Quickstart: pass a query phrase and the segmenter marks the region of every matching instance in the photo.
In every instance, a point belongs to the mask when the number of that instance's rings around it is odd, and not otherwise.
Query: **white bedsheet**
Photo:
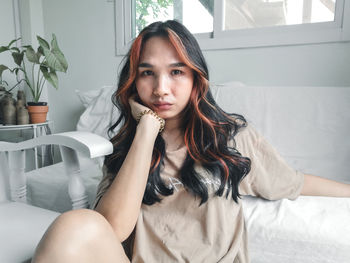
[[[350,263],[350,198],[311,197],[307,196],[300,196],[297,200],[293,201],[286,199],[275,201],[268,201],[257,198],[245,196],[243,204],[249,239],[249,248],[252,263]]]
[[[285,199],[277,201],[268,201],[244,195],[243,202],[244,211],[249,237],[249,247],[252,263],[350,263],[350,198],[333,198],[300,196],[295,202]],[[27,173],[29,202],[35,205],[60,212],[70,210],[71,206],[67,191],[67,183],[68,179],[64,173],[63,162],[51,166]],[[81,164],[81,173],[88,192],[88,199],[91,204],[95,197],[97,185],[102,175],[100,167],[97,163],[87,160]]]

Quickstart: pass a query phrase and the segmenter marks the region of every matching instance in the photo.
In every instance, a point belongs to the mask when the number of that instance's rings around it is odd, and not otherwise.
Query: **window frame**
[[[197,39],[202,50],[215,50],[260,47],[274,46],[295,45],[314,44],[336,42],[343,42],[350,41],[350,1],[341,0],[337,0],[335,10],[335,17],[334,21],[307,24],[291,25],[233,30],[223,30],[224,26],[224,0],[215,0],[214,5],[213,32],[194,34]],[[132,41],[132,3],[135,1],[125,0],[115,0],[116,46],[116,55],[125,55],[129,49]]]

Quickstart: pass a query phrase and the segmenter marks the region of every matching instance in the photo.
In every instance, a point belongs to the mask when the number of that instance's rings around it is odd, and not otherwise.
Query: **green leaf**
[[[56,34],[52,34],[52,38],[51,43],[52,50],[58,49],[59,51],[59,49],[56,36],[54,35]]]
[[[37,50],[37,53],[40,53],[40,55],[44,56],[44,51],[42,47],[40,45]]]
[[[44,78],[55,88],[58,89],[58,78],[56,72],[53,70],[48,71],[48,68],[44,66],[40,66],[40,69],[43,74]]]
[[[38,40],[40,46],[44,49],[50,49],[50,47],[47,41],[39,36],[37,36],[37,40]]]
[[[20,52],[20,49],[16,47],[13,47],[9,50],[15,50],[16,52]]]
[[[45,59],[46,57],[46,63],[48,67],[56,71],[65,72],[66,72],[67,68],[67,64],[61,63],[61,61],[65,61],[64,56],[62,59],[62,54],[60,53],[55,53],[47,49],[44,49]]]
[[[10,49],[6,46],[1,46],[0,49],[0,53],[4,52],[5,51],[9,50]]]
[[[12,56],[15,62],[18,66],[21,66],[23,59],[24,53],[23,51],[20,53],[14,52],[13,51]]]
[[[54,87],[57,89],[58,89],[58,79],[57,75],[55,71],[50,71],[50,77],[51,81],[49,80],[48,80],[52,85]]]
[[[0,81],[1,85],[0,86],[5,88],[5,90],[7,85],[8,88],[8,82],[4,81]],[[2,84],[6,84],[6,87],[5,85]]]
[[[45,79],[47,80],[47,78],[49,78],[48,68],[46,66],[42,66],[41,64],[40,69],[41,73],[42,72]]]
[[[53,40],[52,38],[51,44],[52,50],[51,50],[53,54],[55,54],[56,57],[64,70],[62,71],[65,72],[66,72],[68,67],[68,64],[65,58],[63,53],[62,52],[59,48],[55,34],[52,34]]]
[[[58,61],[62,67],[63,68],[62,72],[66,72],[68,68],[68,64],[62,52],[58,50],[53,50],[52,52],[56,57]]]
[[[8,67],[2,64],[0,66],[0,79],[1,77],[3,72],[8,69]]]
[[[26,50],[26,56],[28,60],[29,61],[36,64],[40,64],[39,59],[39,58],[36,53],[32,47],[28,47]]]
[[[17,38],[19,39],[15,39],[10,42],[8,46],[8,48],[10,48],[12,44],[19,40],[20,39],[22,38]]]

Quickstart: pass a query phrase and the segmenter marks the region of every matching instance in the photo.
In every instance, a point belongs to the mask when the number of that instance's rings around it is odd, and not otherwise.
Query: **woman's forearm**
[[[324,178],[317,176],[306,174],[304,177],[304,185],[302,190],[301,195],[314,196],[319,196],[340,197],[350,197],[350,185],[348,184],[342,183]]]
[[[131,233],[136,223],[139,213],[148,177],[154,144],[156,138],[158,133],[159,125],[158,121],[153,119],[155,118],[149,115],[143,117],[139,124],[133,141],[125,160],[120,169],[116,177],[108,190],[101,199],[96,209],[99,212],[109,221],[116,233],[116,234],[120,241],[124,241]]]

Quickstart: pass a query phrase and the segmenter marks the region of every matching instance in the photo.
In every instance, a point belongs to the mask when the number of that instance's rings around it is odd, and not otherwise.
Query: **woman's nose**
[[[156,78],[156,80],[155,85],[153,91],[154,95],[161,97],[168,94],[169,92],[169,81],[167,77],[168,76],[161,75]]]

